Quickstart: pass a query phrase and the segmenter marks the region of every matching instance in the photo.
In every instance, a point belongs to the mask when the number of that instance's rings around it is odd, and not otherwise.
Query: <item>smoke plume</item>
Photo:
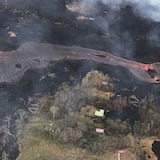
[[[38,0],[30,1],[32,0],[8,0],[8,10],[1,14],[0,16],[2,31],[0,31],[1,37],[4,37],[1,49],[2,51],[4,45],[9,46],[12,48],[16,44],[15,48],[28,41],[45,42],[66,45],[76,45],[89,48],[108,51],[116,55],[131,59],[135,59],[137,55],[143,54],[142,56],[151,53],[153,47],[159,47],[160,37],[159,27],[160,27],[160,0],[145,0],[141,1],[137,0],[44,0],[46,1]],[[14,33],[17,35],[11,37],[9,33]],[[0,4],[4,2],[4,0],[0,0]]]
[[[79,3],[81,7],[80,7],[82,11],[86,9],[82,6],[85,6],[84,3],[86,4],[90,4],[90,8],[94,9],[93,8],[93,5],[95,9],[96,7],[97,2],[100,2],[105,4],[111,8],[116,10],[121,8],[121,6],[130,5],[133,7],[135,14],[137,14],[145,18],[148,18],[154,21],[159,22],[160,20],[160,1],[158,0],[145,0],[141,1],[137,0],[81,0]]]
[[[160,23],[160,0],[145,0],[141,1],[137,0],[78,0],[74,0],[70,3],[74,6],[69,9],[81,15],[86,15],[95,18],[94,24],[98,29],[98,30],[102,35],[106,44],[107,51],[109,51],[119,56],[126,58],[134,58],[136,50],[138,45],[140,49],[140,52],[145,52],[145,48],[147,47],[146,41],[151,48],[154,46],[159,48],[160,36],[159,27],[149,25],[155,23]],[[144,49],[141,49],[142,45]]]

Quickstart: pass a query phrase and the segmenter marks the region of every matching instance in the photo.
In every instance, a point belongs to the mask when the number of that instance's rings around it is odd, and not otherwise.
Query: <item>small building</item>
[[[99,133],[104,133],[104,129],[98,128],[96,128],[96,132]]]
[[[100,111],[95,111],[95,116],[102,117],[104,116],[104,110],[102,109],[98,110]]]

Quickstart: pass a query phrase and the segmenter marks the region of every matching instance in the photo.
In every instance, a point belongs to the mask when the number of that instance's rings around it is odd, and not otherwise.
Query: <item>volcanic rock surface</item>
[[[0,15],[0,51],[0,96],[0,159],[5,160],[28,159],[37,157],[39,159],[66,159],[67,155],[70,159],[100,159],[110,156],[112,160],[117,159],[120,150],[123,150],[122,158],[128,160],[143,159],[157,159],[151,150],[151,143],[155,141],[159,141],[160,129],[160,115],[159,111],[160,97],[160,88],[159,84],[146,83],[135,76],[125,66],[121,67],[111,64],[105,64],[97,59],[104,58],[104,52],[100,58],[98,50],[109,52],[119,57],[139,62],[148,63],[156,62],[160,61],[159,32],[160,23],[139,15],[131,4],[121,6],[117,8],[112,8],[98,0],[96,9],[92,7],[90,3],[77,6],[77,0],[44,0],[46,1],[37,0],[33,1],[29,0],[5,0],[0,2],[1,6]],[[104,119],[96,119],[93,114],[95,109],[105,108],[105,115]],[[86,102],[85,96],[87,92],[84,88],[84,81],[90,84],[88,97],[93,97]],[[95,132],[95,127],[104,127],[105,131],[105,135],[97,135]],[[53,129],[57,130],[58,135],[57,140],[62,140],[57,143],[54,139]],[[31,153],[36,153],[37,149],[43,154],[28,158]],[[95,54],[95,50],[98,55],[91,58],[87,56],[88,51]],[[64,52],[75,57],[76,50],[76,58],[69,58],[64,55]],[[149,70],[150,75],[154,77],[154,71]],[[71,92],[76,93],[74,101],[70,98],[74,96]],[[72,106],[69,111],[65,106]],[[74,147],[74,143],[78,144],[79,148]],[[74,45],[82,47],[65,47]],[[54,158],[49,153],[54,152]],[[103,82],[103,79],[111,81]],[[67,95],[69,101],[65,101]],[[78,104],[82,105],[73,105],[73,102]],[[63,101],[57,99],[62,97]],[[99,84],[95,85],[94,80]],[[58,107],[52,104],[59,104]],[[99,75],[102,79],[97,79]],[[70,122],[74,119],[74,124]],[[62,155],[62,150],[66,154]],[[77,106],[80,107],[77,112]],[[74,141],[70,140],[72,136]],[[56,95],[59,95],[56,100]]]

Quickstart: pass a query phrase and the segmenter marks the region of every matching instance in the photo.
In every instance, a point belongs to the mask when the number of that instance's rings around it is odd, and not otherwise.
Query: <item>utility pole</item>
[[[121,154],[125,152],[123,151],[118,151],[118,160],[121,160]]]

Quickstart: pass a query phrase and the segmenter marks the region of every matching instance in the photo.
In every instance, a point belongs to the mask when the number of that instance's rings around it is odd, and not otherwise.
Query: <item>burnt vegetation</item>
[[[160,124],[159,117],[159,91],[157,85],[147,85],[122,83],[122,82],[119,76],[112,77],[108,74],[101,71],[106,67],[102,65],[97,65],[97,70],[92,70],[88,65],[81,71],[81,67],[85,65],[84,61],[62,61],[60,62],[54,62],[44,69],[38,70],[38,69],[27,71],[21,81],[14,85],[7,87],[8,83],[1,86],[2,95],[1,95],[3,106],[5,106],[6,112],[2,107],[4,121],[2,121],[1,139],[3,143],[1,145],[1,154],[10,159],[15,159],[19,152],[18,145],[26,134],[25,130],[25,126],[30,125],[29,133],[33,136],[37,137],[61,144],[71,144],[96,153],[114,149],[138,148],[132,141],[138,141],[142,137],[147,137],[154,136],[159,137],[159,128]],[[94,114],[97,109],[104,109],[105,113],[103,118],[96,117]],[[96,133],[96,128],[104,128],[104,134]],[[32,120],[37,119],[37,125],[32,125]],[[12,111],[7,108],[8,104],[13,106]],[[143,151],[136,154],[139,158]],[[67,72],[67,76],[60,76],[62,75],[66,75]],[[7,97],[6,95],[11,95]]]
[[[57,142],[63,144],[71,144],[74,146],[78,146],[94,153],[103,153],[107,150],[113,150],[129,148],[133,148],[138,160],[144,160],[150,157],[145,152],[139,145],[141,138],[153,137],[160,138],[160,91],[159,84],[153,85],[137,82],[124,68],[105,66],[101,64],[81,60],[83,61],[71,61],[51,62],[49,66],[41,70],[35,69],[28,70],[19,82],[11,84],[0,84],[0,126],[0,152],[2,160],[15,160],[20,152],[20,145],[23,138],[24,134],[28,135],[25,131],[25,126],[32,124],[32,119],[40,118],[40,124],[36,125],[30,127],[29,133],[33,136],[48,140],[52,143]],[[78,21],[77,18],[78,13],[70,11],[64,6],[73,1],[55,0],[16,1],[14,0],[2,0],[0,6],[0,18],[1,22],[0,29],[0,45],[1,49],[6,51],[15,49],[25,42],[29,41],[42,42],[46,42],[65,45],[75,45],[102,50],[114,52],[114,54],[130,59],[134,59],[145,62],[152,62],[160,59],[159,48],[159,40],[153,36],[154,45],[151,45],[146,37],[154,29],[159,28],[160,24],[151,20],[140,17],[134,14],[132,7],[128,5],[121,6],[120,10],[113,13],[112,9],[100,2],[98,4],[98,12],[92,16],[96,21]],[[99,109],[105,109],[105,114],[103,118],[94,117],[94,112]],[[104,128],[104,134],[99,134],[95,132],[95,128]],[[154,70],[148,70],[149,75],[154,78],[156,74]],[[106,25],[105,21],[107,21],[108,31],[104,31],[100,26]],[[15,64],[18,71],[22,68],[23,64]],[[54,159],[49,156],[38,159]],[[127,43],[132,38],[133,44]],[[35,59],[36,62],[40,63],[40,59]],[[95,55],[98,57],[104,57],[100,55]],[[112,13],[115,17],[111,17]]]
[[[151,94],[143,97],[136,97],[135,93],[141,90],[139,87],[131,89],[126,89],[118,94],[118,90],[116,90],[114,79],[110,78],[109,76],[97,71],[91,71],[82,79],[81,83],[71,86],[64,84],[60,87],[58,89],[55,94],[46,99],[45,103],[43,103],[38,116],[48,121],[44,126],[31,127],[31,131],[34,136],[38,136],[49,139],[49,140],[63,144],[70,144],[78,146],[93,152],[104,152],[107,150],[118,149],[122,150],[123,149],[132,147],[136,149],[137,145],[133,144],[133,141],[141,137],[150,137],[152,136],[159,137],[159,129],[160,121],[158,120],[160,112],[158,106],[155,102],[155,96]],[[99,118],[94,115],[95,110],[100,109],[105,109],[105,115],[103,118]],[[99,134],[95,132],[95,128],[103,128],[105,132],[104,134]],[[137,153],[137,158],[143,156],[143,149],[140,153],[140,148]],[[128,92],[127,97],[125,92]],[[124,90],[123,88],[120,89]]]

